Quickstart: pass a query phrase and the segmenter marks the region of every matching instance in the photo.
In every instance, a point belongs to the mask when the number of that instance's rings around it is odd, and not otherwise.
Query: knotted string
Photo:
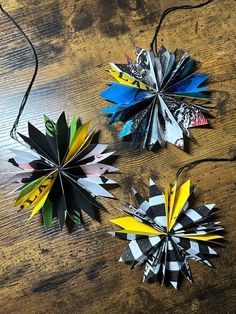
[[[13,23],[27,41],[32,49],[35,61],[35,66],[33,75],[25,93],[21,102],[17,117],[10,132],[10,136],[15,140],[21,143],[17,136],[17,128],[22,114],[27,101],[38,71],[38,57],[35,49],[30,39],[18,24],[3,8],[1,4],[0,5],[0,9],[5,16]]]
[[[180,168],[178,170],[176,174],[176,183],[181,173],[186,169],[191,169],[195,166],[201,163],[208,162],[229,162],[236,161],[236,156],[231,156],[233,157],[223,157],[217,158],[213,157],[205,158],[193,161],[189,163],[188,163]]]
[[[162,14],[160,18],[159,22],[157,26],[152,40],[150,44],[150,50],[155,52],[156,55],[158,53],[157,46],[157,38],[162,24],[166,16],[171,12],[177,10],[185,10],[199,8],[209,4],[210,3],[214,1],[215,0],[207,0],[209,1],[195,5],[187,5],[175,6],[167,8]],[[157,13],[159,11],[156,11],[152,13],[148,16],[151,16]]]

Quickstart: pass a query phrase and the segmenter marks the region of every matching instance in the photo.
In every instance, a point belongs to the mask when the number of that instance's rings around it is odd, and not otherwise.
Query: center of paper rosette
[[[166,234],[166,236],[168,239],[172,237],[173,235],[174,237],[174,232],[172,231],[167,231]]]

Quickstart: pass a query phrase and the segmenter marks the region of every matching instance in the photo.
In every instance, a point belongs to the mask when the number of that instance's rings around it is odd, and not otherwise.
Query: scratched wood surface
[[[0,187],[0,313],[150,313],[236,313],[235,238],[236,213],[235,202],[235,163],[203,164],[183,174],[182,181],[190,177],[193,185],[199,186],[198,203],[205,202],[216,203],[219,210],[219,218],[226,227],[227,248],[219,248],[220,257],[212,260],[215,267],[211,269],[191,261],[194,285],[183,280],[180,291],[142,282],[143,267],[133,270],[117,261],[126,245],[123,241],[111,238],[106,232],[112,228],[109,219],[123,215],[114,207],[126,201],[133,201],[130,192],[131,185],[145,194],[147,190],[146,184],[151,175],[163,188],[166,177],[172,183],[178,167],[192,160],[209,156],[228,156],[236,153],[235,134],[236,113],[235,64],[235,0],[216,1],[207,7],[191,11],[174,12],[167,18],[160,33],[159,39],[170,51],[178,47],[189,52],[201,65],[201,71],[210,74],[209,86],[213,93],[213,104],[217,107],[212,110],[211,129],[198,128],[192,131],[198,143],[189,143],[188,153],[179,150],[171,145],[157,154],[131,149],[128,142],[119,142],[116,138],[118,126],[105,127],[106,118],[97,112],[108,105],[97,96],[105,87],[103,80],[109,79],[106,70],[109,61],[123,62],[125,52],[132,54],[136,46],[148,47],[160,13],[167,7],[188,2],[195,5],[196,1],[168,0],[40,0],[4,0],[2,4],[27,33],[33,42],[38,53],[40,65],[38,76],[19,126],[19,131],[26,133],[27,120],[43,129],[43,112],[56,119],[63,109],[71,119],[74,112],[84,121],[95,117],[101,130],[100,141],[111,144],[120,154],[115,163],[122,173],[110,176],[121,184],[112,191],[119,200],[106,202],[107,212],[101,213],[101,224],[85,216],[85,224],[71,233],[65,228],[61,233],[56,222],[48,232],[43,229],[40,214],[28,223],[28,212],[17,213],[12,206],[16,195],[9,193],[13,187]],[[7,161],[11,156],[10,147],[20,148],[8,137],[23,94],[31,77],[34,64],[31,50],[11,23],[1,13],[0,18],[0,159],[1,183],[16,171]],[[158,11],[154,16],[147,18],[153,11]]]

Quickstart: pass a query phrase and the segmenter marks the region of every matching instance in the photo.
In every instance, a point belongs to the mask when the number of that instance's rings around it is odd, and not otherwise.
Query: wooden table
[[[19,131],[26,134],[27,120],[43,130],[43,113],[55,119],[64,109],[70,119],[75,112],[85,121],[94,117],[101,128],[100,142],[111,143],[110,147],[117,150],[120,156],[115,163],[122,173],[110,176],[119,182],[120,186],[112,191],[119,200],[106,202],[107,212],[101,213],[101,223],[95,222],[85,215],[85,224],[71,233],[65,228],[61,233],[56,222],[47,233],[42,225],[40,214],[28,222],[29,211],[17,213],[13,206],[15,194],[8,194],[15,186],[1,187],[0,244],[0,313],[90,313],[202,313],[236,313],[235,238],[236,215],[235,200],[235,163],[202,164],[182,174],[181,181],[191,178],[192,184],[199,187],[198,203],[207,202],[216,203],[219,210],[218,216],[226,228],[227,248],[219,248],[220,258],[211,259],[215,267],[211,269],[198,263],[190,262],[194,279],[194,285],[183,280],[180,291],[154,284],[142,283],[143,266],[133,270],[117,261],[126,243],[110,237],[106,232],[113,228],[109,219],[123,215],[114,207],[127,201],[133,202],[130,190],[132,186],[144,194],[148,191],[146,185],[150,176],[163,187],[166,178],[173,183],[176,170],[187,162],[209,156],[230,156],[236,153],[235,134],[236,113],[235,64],[235,0],[216,1],[208,6],[197,10],[176,12],[167,17],[160,32],[159,41],[172,51],[177,47],[190,52],[201,64],[201,72],[210,74],[210,88],[213,92],[213,104],[217,107],[212,110],[211,129],[198,128],[191,130],[198,143],[189,143],[188,154],[169,144],[166,149],[156,154],[145,151],[131,149],[129,143],[119,141],[116,137],[119,126],[105,126],[106,118],[97,112],[108,104],[97,95],[105,88],[104,80],[109,79],[106,70],[109,61],[124,62],[124,52],[133,55],[135,46],[148,47],[160,14],[166,7],[186,3],[196,4],[197,1],[171,0],[162,1],[158,0],[40,0],[3,0],[2,5],[16,19],[32,40],[38,53],[40,65],[37,79],[19,126]],[[1,14],[0,19],[0,88],[1,104],[0,127],[1,183],[16,171],[7,161],[11,156],[10,147],[20,148],[8,135],[17,113],[20,102],[31,77],[34,64],[31,50],[14,26]],[[151,12],[158,10],[154,16],[146,18]]]

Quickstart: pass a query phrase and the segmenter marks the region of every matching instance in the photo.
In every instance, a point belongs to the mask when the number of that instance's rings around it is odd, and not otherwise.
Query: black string
[[[208,158],[205,158],[193,161],[193,162],[188,163],[182,167],[178,169],[177,173],[176,174],[176,181],[177,181],[181,173],[186,169],[190,169],[197,165],[201,163],[208,162],[229,162],[236,161],[236,156],[232,156],[234,157],[228,157],[216,158],[212,157]]]
[[[3,8],[1,4],[0,5],[0,9],[5,16],[12,22],[21,33],[27,41],[32,49],[34,55],[35,61],[35,67],[33,75],[29,85],[27,89],[21,102],[18,114],[12,128],[10,132],[10,136],[17,141],[20,142],[17,137],[17,129],[19,122],[20,118],[22,114],[27,101],[34,82],[37,75],[38,69],[38,57],[35,49],[30,39],[17,23]]]
[[[214,1],[215,0],[209,0],[205,2],[195,5],[189,5],[175,6],[167,8],[162,14],[160,18],[160,20],[157,26],[152,40],[150,44],[150,50],[155,51],[156,55],[157,53],[157,37],[160,30],[162,24],[166,16],[171,12],[177,10],[186,10],[190,9],[199,8],[204,6]],[[156,11],[152,13],[148,16],[151,16],[157,13],[159,11]]]

